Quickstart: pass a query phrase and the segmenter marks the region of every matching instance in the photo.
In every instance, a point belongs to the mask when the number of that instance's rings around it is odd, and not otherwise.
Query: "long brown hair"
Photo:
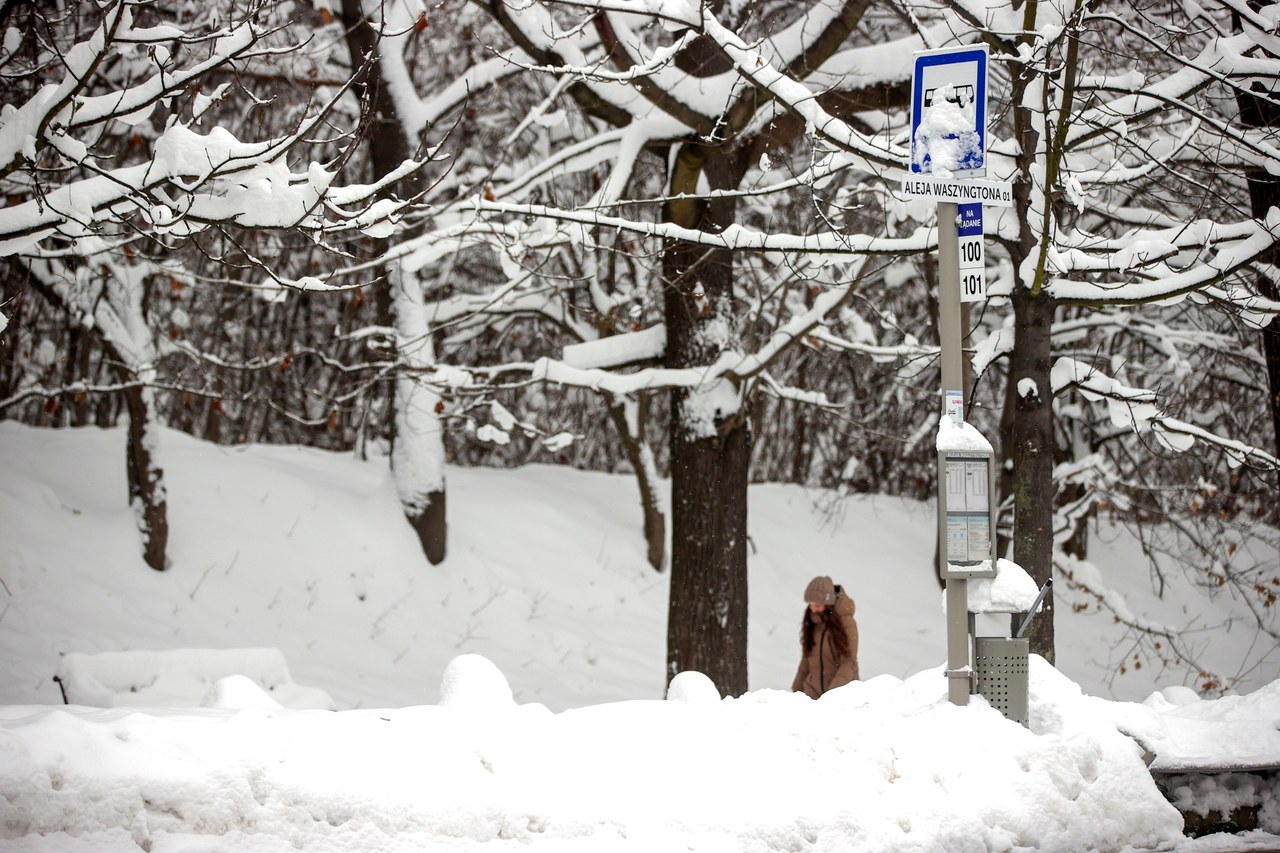
[[[826,628],[830,632],[836,649],[841,657],[846,657],[850,654],[849,639],[841,620],[836,616],[834,605],[826,607],[820,615]],[[803,654],[807,656],[813,649],[815,642],[815,623],[810,617],[810,611],[806,608],[802,621],[801,638]]]

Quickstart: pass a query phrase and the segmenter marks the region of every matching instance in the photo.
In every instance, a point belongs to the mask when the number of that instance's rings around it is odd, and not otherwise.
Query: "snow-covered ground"
[[[635,484],[629,479],[538,465],[515,471],[449,469],[450,554],[443,566],[427,565],[400,514],[384,462],[287,447],[214,448],[172,431],[162,433],[172,526],[170,571],[157,574],[143,565],[125,495],[122,431],[43,431],[0,421],[0,809],[0,848],[18,851],[496,850],[897,851],[1169,849],[1207,851],[1280,846],[1277,835],[1184,840],[1180,815],[1156,789],[1143,757],[1165,768],[1206,763],[1280,763],[1280,665],[1274,643],[1243,630],[1243,606],[1224,596],[1208,602],[1173,578],[1163,601],[1150,597],[1131,543],[1116,530],[1099,528],[1092,556],[1099,572],[1143,620],[1235,626],[1214,633],[1204,659],[1242,677],[1237,695],[1209,702],[1186,688],[1195,677],[1149,665],[1117,674],[1132,645],[1106,613],[1072,611],[1068,591],[1058,590],[1058,669],[1032,658],[1030,728],[1006,720],[979,697],[963,708],[945,701],[943,599],[931,571],[934,523],[931,506],[882,498],[853,498],[833,510],[830,496],[775,484],[751,488],[750,694],[721,702],[704,677],[685,673],[664,697],[666,578],[644,564]],[[797,661],[803,585],[818,573],[831,575],[857,599],[863,678],[815,702],[787,691]],[[1272,793],[1223,789],[1215,792],[1227,808],[1251,796],[1269,833],[1280,833],[1280,806]],[[73,700],[120,707],[63,706],[57,673]]]

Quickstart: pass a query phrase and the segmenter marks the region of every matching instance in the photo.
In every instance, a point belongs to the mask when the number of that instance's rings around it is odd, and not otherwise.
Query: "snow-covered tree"
[[[641,333],[653,349],[611,344],[595,352],[644,353],[662,365],[619,372],[631,359],[599,355],[583,373],[568,355],[537,362],[534,377],[634,395],[669,388],[673,541],[669,669],[702,668],[728,693],[744,684],[746,487],[751,435],[748,401],[763,390],[803,400],[769,373],[798,340],[856,351],[859,344],[839,332],[851,299],[895,281],[889,261],[932,249],[928,207],[895,198],[889,189],[905,164],[903,90],[913,49],[984,41],[994,56],[992,176],[1014,182],[1015,206],[989,214],[999,262],[997,284],[972,343],[979,382],[997,388],[1012,557],[1042,582],[1050,577],[1082,515],[1151,472],[1149,456],[1200,447],[1224,461],[1272,468],[1276,460],[1222,423],[1190,414],[1175,387],[1144,388],[1125,371],[1155,352],[1181,363],[1212,342],[1213,312],[1231,321],[1268,322],[1275,306],[1240,276],[1274,246],[1273,213],[1251,218],[1239,192],[1242,170],[1272,162],[1266,135],[1243,130],[1222,106],[1275,70],[1258,45],[1271,25],[1265,14],[1232,5],[1187,9],[1157,4],[1116,11],[1073,2],[998,2],[926,5],[698,6],[583,2],[484,6],[510,41],[490,41],[494,63],[521,64],[546,80],[547,99],[518,130],[479,180],[460,188],[451,219],[413,245],[485,237],[523,265],[505,284],[503,301],[532,300],[549,289],[538,265],[567,242],[599,246],[602,228],[649,238],[662,310]],[[814,213],[841,208],[839,217],[780,218],[771,200],[790,194],[808,198]],[[1035,651],[1053,657],[1052,599],[1032,626]],[[661,186],[635,169],[651,153],[662,160]],[[1131,459],[1132,469],[1115,477],[1109,455]],[[1231,30],[1232,11],[1252,23],[1252,33]],[[745,281],[775,282],[754,299]],[[595,180],[577,191],[568,175]],[[911,358],[913,341],[896,349]],[[1104,453],[1081,454],[1091,442]]]
[[[649,561],[672,568],[667,670],[701,669],[728,695],[746,690],[748,482],[753,476],[927,497],[938,411],[934,206],[897,193],[908,155],[907,93],[914,50],[984,42],[992,54],[990,175],[1014,183],[1015,207],[988,211],[991,294],[971,311],[969,418],[1000,444],[1008,553],[1039,579],[1064,578],[1072,606],[1110,607],[1156,655],[1194,667],[1194,652],[1171,627],[1141,624],[1087,565],[1089,518],[1163,522],[1176,544],[1142,530],[1150,549],[1195,547],[1207,582],[1257,600],[1263,631],[1277,579],[1243,558],[1267,533],[1258,524],[1275,440],[1264,328],[1276,317],[1273,94],[1277,51],[1274,6],[1230,1],[1103,6],[1068,0],[988,0],[688,3],[677,0],[498,0],[433,7],[413,0],[233,4],[215,11],[182,2],[103,2],[69,5],[60,17],[20,4],[35,26],[5,30],[0,253],[8,269],[0,344],[17,339],[30,354],[0,360],[0,411],[25,407],[35,419],[101,391],[137,417],[130,474],[152,565],[163,566],[163,476],[145,426],[159,417],[219,440],[298,440],[344,448],[388,437],[403,508],[432,560],[445,556],[444,460],[515,462],[547,453],[637,475]],[[1034,650],[1053,657],[1051,609],[1032,623]],[[65,368],[47,346],[26,346],[38,326],[68,341]]]
[[[445,558],[447,539],[444,441],[439,410],[443,408],[440,392],[418,378],[436,365],[431,330],[424,307],[424,287],[394,259],[382,271],[389,316],[379,316],[380,323],[394,330],[390,340],[404,368],[395,380],[392,446],[392,466],[405,515],[417,534],[430,561],[437,564]],[[401,114],[395,92],[409,86],[405,44],[419,32],[419,22],[425,20],[426,10],[411,3],[389,4],[344,0],[341,10],[352,70],[356,68],[366,119],[363,125],[370,150],[368,160],[372,175],[390,174],[411,158],[421,142],[415,129],[410,128]],[[386,198],[414,202],[423,195],[421,176],[414,174],[386,188]],[[385,232],[378,234],[368,253],[376,258],[386,254],[392,228],[390,222]]]
[[[1262,51],[1276,25],[1270,13],[1230,2],[1189,7],[1155,3],[1103,8],[1082,2],[948,4],[947,13],[977,26],[998,67],[998,111],[1008,113],[993,152],[996,174],[1014,182],[1015,207],[997,214],[996,238],[1008,262],[1006,297],[1013,313],[976,344],[979,374],[998,356],[1007,360],[1002,434],[1013,558],[1044,582],[1055,563],[1070,576],[1072,559],[1064,544],[1081,532],[1078,522],[1102,501],[1122,499],[1125,490],[1156,486],[1153,454],[1188,451],[1194,444],[1221,461],[1273,469],[1277,460],[1201,403],[1181,396],[1190,367],[1224,346],[1226,323],[1266,324],[1278,306],[1256,290],[1250,268],[1264,270],[1276,243],[1280,211],[1270,208],[1251,214],[1240,180],[1245,169],[1280,170],[1270,133],[1243,128],[1233,117],[1236,96],[1280,70]],[[1046,612],[1031,625],[1033,648],[1052,659],[1052,598]],[[1248,21],[1241,33],[1230,28],[1233,13]]]
[[[861,2],[803,7],[505,3],[493,2],[475,26],[489,54],[457,75],[444,91],[472,94],[479,106],[500,85],[529,114],[493,119],[508,129],[499,149],[462,153],[470,168],[456,167],[423,232],[396,240],[388,255],[413,269],[475,246],[488,246],[502,264],[503,279],[439,302],[437,317],[538,315],[572,328],[577,345],[545,355],[523,368],[534,381],[593,389],[637,411],[654,392],[671,393],[667,449],[671,478],[671,600],[667,673],[694,668],[709,674],[726,695],[746,690],[747,488],[752,445],[749,404],[761,392],[822,403],[823,397],[783,386],[768,371],[782,354],[846,305],[857,288],[880,276],[876,255],[924,251],[931,245],[926,229],[891,239],[874,211],[850,217],[848,232],[775,221],[770,196],[812,195],[814,184],[850,168],[867,175],[904,160],[881,111],[903,100],[914,34],[895,45],[873,44],[883,27]],[[401,113],[420,116],[423,132],[448,114],[437,111],[442,99],[419,94]],[[611,265],[632,263],[639,268],[627,280],[601,273]],[[792,272],[803,267],[804,289],[791,284]],[[837,116],[870,115],[856,127]],[[743,275],[759,278],[760,289],[744,287]],[[515,375],[522,365],[507,362],[500,370]],[[643,448],[634,463],[644,477]],[[884,186],[868,195],[884,200]]]
[[[66,314],[69,323],[99,339],[120,378],[117,387],[90,389],[82,377],[72,376],[72,390],[120,390],[125,397],[130,423],[128,451],[130,500],[137,513],[146,563],[163,570],[168,534],[165,487],[154,429],[158,360],[165,345],[157,337],[145,305],[155,283],[191,283],[200,273],[183,262],[177,250],[215,233],[237,246],[237,259],[224,252],[216,260],[219,276],[252,287],[264,284],[303,291],[330,289],[316,274],[293,275],[281,258],[254,256],[234,234],[259,230],[307,234],[316,243],[379,227],[396,209],[396,202],[376,203],[378,184],[339,187],[334,180],[342,160],[306,162],[295,152],[333,133],[326,120],[350,82],[341,80],[328,98],[300,111],[287,129],[245,140],[223,125],[200,130],[199,117],[232,94],[231,73],[247,75],[296,49],[269,24],[274,5],[256,3],[226,9],[225,19],[196,4],[105,0],[63,6],[21,5],[5,23],[3,54],[5,105],[0,116],[0,175],[5,203],[0,212],[0,255],[7,259],[10,286],[28,282]],[[419,168],[413,161],[383,179],[390,182]],[[22,396],[40,395],[40,388],[25,388]]]

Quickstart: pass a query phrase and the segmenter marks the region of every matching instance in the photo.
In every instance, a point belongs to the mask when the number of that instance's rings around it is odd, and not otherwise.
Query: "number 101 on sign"
[[[985,298],[985,271],[984,242],[982,224],[982,209],[980,204],[959,204],[957,220],[960,290],[960,302],[980,301]]]

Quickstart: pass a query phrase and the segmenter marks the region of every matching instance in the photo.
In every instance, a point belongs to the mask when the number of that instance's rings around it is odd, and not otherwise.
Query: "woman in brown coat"
[[[802,623],[801,634],[802,658],[792,686],[793,691],[802,691],[815,700],[829,690],[859,679],[857,658],[858,640],[854,601],[828,576],[818,576],[811,581],[805,591],[805,600],[808,606]]]

